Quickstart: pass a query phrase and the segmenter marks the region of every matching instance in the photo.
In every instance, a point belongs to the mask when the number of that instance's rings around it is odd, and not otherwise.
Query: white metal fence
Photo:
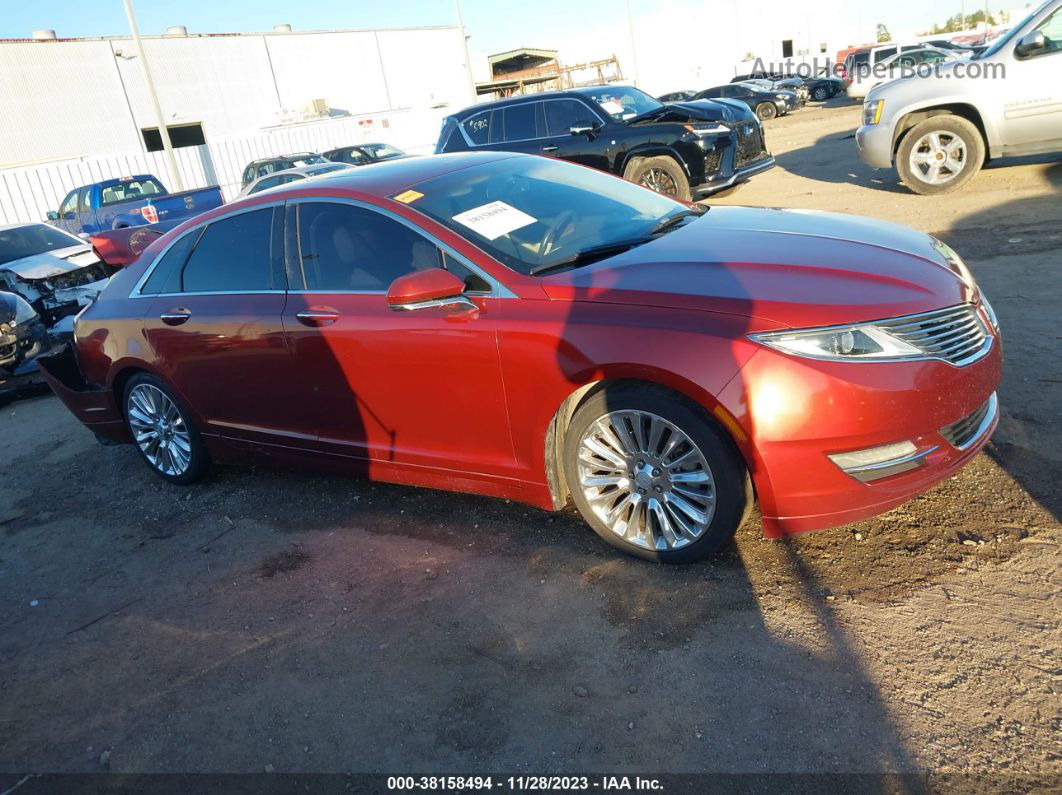
[[[399,110],[376,114],[323,119],[272,128],[253,135],[225,137],[200,146],[175,149],[177,166],[186,189],[220,185],[226,202],[232,200],[239,191],[243,169],[251,160],[294,152],[310,151],[317,152],[341,146],[374,141],[388,142],[413,154],[424,154],[432,151],[444,111]],[[106,179],[137,174],[155,174],[171,190],[175,189],[175,181],[162,152],[126,152],[103,157],[87,157],[0,170],[0,223],[43,221],[49,210],[57,210],[62,199],[74,188]]]

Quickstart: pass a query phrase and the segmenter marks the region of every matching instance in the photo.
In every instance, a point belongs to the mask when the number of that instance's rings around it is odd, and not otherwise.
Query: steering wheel
[[[574,223],[576,215],[574,210],[566,210],[561,212],[551,226],[543,236],[540,248],[540,257],[544,257],[550,254],[556,249],[562,247],[557,245],[557,240],[564,231],[565,231]]]

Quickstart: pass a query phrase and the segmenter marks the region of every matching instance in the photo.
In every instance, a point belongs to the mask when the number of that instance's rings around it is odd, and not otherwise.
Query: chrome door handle
[[[552,152],[556,151],[560,148],[555,145],[548,145],[550,146],[545,146],[541,148],[541,152]]]
[[[183,308],[174,308],[160,314],[160,320],[167,325],[174,326],[180,325],[187,321],[191,315],[190,311]]]
[[[296,314],[298,321],[304,325],[312,327],[317,327],[329,325],[335,322],[340,316],[338,311],[326,308],[313,308],[301,311]]]

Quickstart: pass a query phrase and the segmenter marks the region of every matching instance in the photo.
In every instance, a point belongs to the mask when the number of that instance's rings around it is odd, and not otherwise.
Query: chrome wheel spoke
[[[604,415],[589,425],[579,443],[576,462],[579,487],[585,500],[595,514],[614,534],[633,546],[664,551],[683,547],[697,540],[708,530],[714,516],[715,498],[714,479],[704,454],[684,431],[660,416],[641,410],[618,410]]]

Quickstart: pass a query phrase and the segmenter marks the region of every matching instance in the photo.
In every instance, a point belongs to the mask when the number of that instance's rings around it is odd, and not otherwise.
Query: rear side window
[[[877,53],[875,57],[875,64],[883,60],[896,54],[898,48],[892,47],[881,50]]]
[[[203,230],[197,229],[186,234],[173,244],[161,257],[147,280],[141,288],[140,293],[147,295],[164,294],[180,292],[180,281],[181,269],[200,236]]]
[[[473,145],[484,145],[490,142],[491,118],[494,111],[484,111],[465,120],[462,124],[465,131]]]
[[[181,287],[183,292],[242,292],[278,289],[274,282],[273,208],[263,208],[216,221],[206,227],[183,269]]]
[[[506,107],[502,110],[504,122],[504,141],[509,142],[527,140],[539,137],[537,129],[537,113],[538,103],[523,103],[517,105]]]

